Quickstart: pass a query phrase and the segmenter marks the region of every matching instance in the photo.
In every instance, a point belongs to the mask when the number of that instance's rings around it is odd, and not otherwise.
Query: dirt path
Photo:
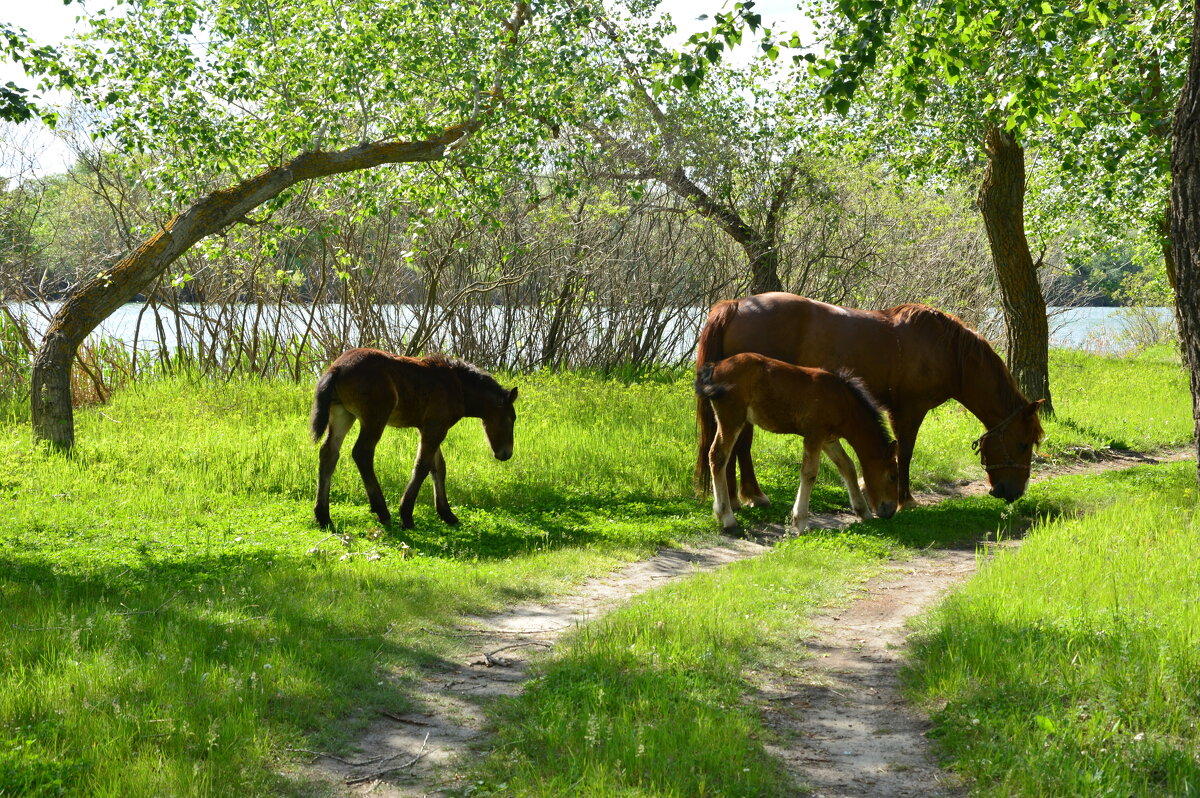
[[[974,573],[979,561],[973,544],[961,550],[942,550],[909,560],[864,585],[853,604],[814,619],[816,631],[806,647],[805,675],[793,677],[759,673],[757,700],[766,723],[778,732],[781,741],[770,748],[802,784],[823,798],[891,798],[901,796],[955,796],[961,792],[935,764],[926,737],[929,721],[903,703],[898,682],[908,619],[934,604],[945,592]],[[484,704],[494,696],[518,694],[528,676],[528,660],[536,652],[550,648],[567,629],[598,617],[631,597],[671,581],[760,554],[784,533],[781,527],[757,529],[756,542],[724,538],[714,547],[666,550],[604,578],[590,580],[576,593],[551,604],[526,604],[498,616],[468,619],[460,634],[472,640],[471,654],[453,669],[431,674],[414,693],[421,710],[405,715],[389,714],[378,717],[359,741],[360,754],[349,759],[320,755],[304,770],[347,793],[377,796],[436,796],[461,785],[453,765],[484,732]],[[1097,462],[1078,462],[1049,469],[1038,478],[1121,468],[1190,456],[1189,450],[1151,458],[1135,453],[1116,453]],[[923,502],[987,492],[983,483],[960,483],[918,498]],[[813,515],[811,524],[827,528],[847,527],[856,517],[842,513]]]
[[[388,797],[437,796],[457,785],[458,775],[446,765],[465,753],[482,732],[485,718],[482,706],[491,697],[518,694],[528,677],[528,661],[533,652],[550,648],[565,631],[602,615],[631,597],[674,580],[761,554],[769,548],[761,543],[723,537],[717,545],[703,548],[664,549],[648,560],[640,561],[606,577],[590,580],[576,593],[550,604],[523,604],[501,615],[468,619],[460,634],[472,639],[471,653],[457,668],[434,674],[418,686],[414,697],[423,709],[407,715],[389,714],[374,721],[358,743],[360,754],[352,758],[318,757],[308,768],[308,773],[334,784],[346,784],[349,793]],[[825,523],[835,523],[834,516],[826,516]]]
[[[899,671],[903,663],[907,620],[935,603],[948,589],[975,573],[978,561],[974,547],[968,550],[945,550],[911,560],[863,586],[859,598],[847,607],[814,618],[815,633],[806,645],[805,673],[798,677],[767,676],[757,697],[763,719],[780,735],[780,742],[768,747],[817,798],[843,798],[959,795],[958,790],[934,761],[924,735],[930,726],[928,720],[905,703],[899,689]]]

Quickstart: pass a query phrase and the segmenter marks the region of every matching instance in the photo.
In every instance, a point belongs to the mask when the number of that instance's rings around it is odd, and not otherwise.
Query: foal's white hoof
[[[788,519],[788,528],[791,534],[797,535],[801,535],[805,533],[807,529],[807,518],[800,522],[793,516]]]

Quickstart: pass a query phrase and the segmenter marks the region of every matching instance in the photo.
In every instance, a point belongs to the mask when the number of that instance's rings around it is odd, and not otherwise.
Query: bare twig
[[[508,650],[516,648],[532,646],[539,646],[549,648],[553,646],[548,643],[537,641],[529,641],[502,647],[492,652],[486,652],[483,654],[484,660],[481,661],[489,667],[498,666],[502,667],[507,665],[506,661],[495,657],[498,653]]]
[[[388,758],[383,756],[376,757],[358,762],[351,761],[325,752],[313,751],[308,749],[287,747],[286,750],[291,752],[308,754],[314,757],[314,759],[323,758],[331,759],[353,767],[359,767],[377,763]]]
[[[372,781],[388,774],[411,767],[421,760],[426,754],[425,748],[429,738],[429,733],[427,733],[420,749],[416,756],[407,762],[403,764],[386,768],[358,777],[346,779],[346,785],[353,785]]]
[[[382,716],[401,723],[426,727],[436,727],[437,724],[406,718],[386,710],[377,710],[377,713]]]

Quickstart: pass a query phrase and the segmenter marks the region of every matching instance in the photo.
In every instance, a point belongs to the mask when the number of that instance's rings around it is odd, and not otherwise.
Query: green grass
[[[842,598],[852,584],[879,566],[891,549],[868,535],[820,535],[787,541],[768,554],[650,592],[576,633],[564,652],[541,671],[520,697],[504,701],[496,710],[494,748],[486,764],[473,776],[472,793],[526,796],[775,796],[792,792],[786,772],[761,744],[766,735],[752,707],[743,704],[748,668],[780,665],[786,651],[793,651],[808,628],[807,618],[814,608]]]
[[[1093,496],[1107,492],[1121,500],[1086,516],[1043,521],[1034,528],[1018,551],[1000,556],[924,621],[915,642],[910,682],[914,697],[937,710],[935,735],[956,768],[974,779],[979,795],[1186,795],[1200,790],[1200,731],[1195,723],[1200,709],[1200,519],[1196,514],[1196,466],[1193,462],[1059,481],[1058,496],[1085,485]]]
[[[1113,496],[1133,483],[1147,488],[1175,482],[1175,471],[1138,469],[1130,473],[1070,477],[1033,486],[1026,498],[1011,506],[986,497],[963,498],[905,511],[891,520],[858,524],[843,532],[813,534],[784,543],[766,555],[648,593],[577,633],[557,656],[542,663],[527,691],[494,709],[494,747],[471,776],[472,794],[528,796],[776,796],[797,791],[764,746],[773,738],[743,697],[751,690],[750,673],[761,668],[796,670],[795,656],[813,609],[844,600],[849,586],[915,550],[985,537],[1007,537],[1024,532],[1032,520],[1092,513],[1112,503]]]
[[[347,455],[333,480],[334,537],[319,531],[311,519],[317,452],[305,437],[311,387],[250,380],[161,379],[122,391],[106,406],[77,413],[77,452],[69,459],[36,451],[24,423],[0,427],[0,756],[0,794],[162,795],[283,794],[308,789],[278,774],[291,762],[287,746],[342,751],[377,709],[404,710],[415,675],[454,657],[458,643],[444,632],[464,615],[498,610],[515,601],[547,597],[663,545],[717,532],[708,503],[691,496],[694,425],[689,377],[670,374],[628,382],[576,374],[547,374],[504,379],[521,385],[515,457],[503,464],[490,457],[479,423],[464,420],[445,443],[450,498],[463,523],[449,528],[436,519],[428,487],[418,504],[415,530],[380,529],[368,511],[360,480]],[[813,603],[829,599],[887,552],[943,543],[1008,520],[999,502],[981,498],[942,509],[927,507],[866,528],[870,533],[841,554],[798,546],[792,554],[797,594],[763,628],[786,629]],[[1116,406],[1136,425],[1153,414],[1187,416],[1186,383],[1159,362],[1086,359],[1076,380],[1083,386],[1120,372],[1168,398],[1141,406],[1121,392],[1086,414],[1061,400],[1059,417],[1099,426],[1095,435],[1064,426],[1047,443],[1050,453],[1102,439]],[[980,425],[959,410],[947,407],[926,422],[914,471],[918,482],[982,474],[968,446]],[[801,446],[795,437],[760,435],[755,443],[761,478],[776,505],[744,513],[745,522],[783,521],[796,487]],[[378,449],[377,469],[393,509],[411,468],[416,435],[392,431]],[[847,507],[846,495],[828,468],[812,498],[815,510]],[[1164,447],[1187,439],[1177,428],[1156,427],[1147,445]],[[731,672],[727,661],[695,683],[705,689]],[[738,631],[734,622],[713,630],[708,640]],[[721,790],[741,790],[734,772]]]

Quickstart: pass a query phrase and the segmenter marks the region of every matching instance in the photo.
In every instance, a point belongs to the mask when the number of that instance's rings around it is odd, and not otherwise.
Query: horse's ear
[[[1024,415],[1031,418],[1035,416],[1045,402],[1045,399],[1039,399],[1033,402],[1032,402],[1025,408]]]
[[[508,402],[513,403],[517,399],[518,393],[518,388],[514,386],[509,393],[508,398]]]

